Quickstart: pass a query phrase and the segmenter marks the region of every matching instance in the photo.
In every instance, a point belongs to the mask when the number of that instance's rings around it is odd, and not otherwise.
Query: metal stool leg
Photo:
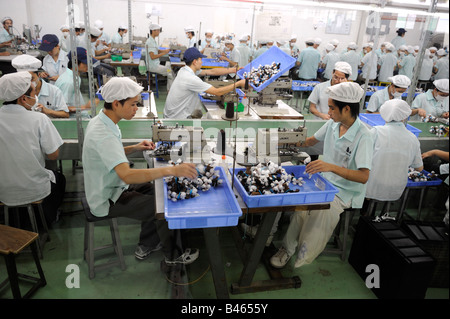
[[[115,252],[118,257],[120,262],[120,266],[122,270],[125,270],[126,268],[120,238],[118,227],[118,223],[116,218],[114,218],[110,220],[110,227],[113,244]]]

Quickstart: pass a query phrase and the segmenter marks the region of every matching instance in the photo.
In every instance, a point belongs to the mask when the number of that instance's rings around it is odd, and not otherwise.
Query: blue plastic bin
[[[216,59],[208,58],[203,58],[202,61],[202,66],[205,67],[228,67],[229,63],[230,62],[224,61],[217,61]]]
[[[381,126],[385,124],[385,120],[382,118],[380,114],[366,113],[360,113],[359,116],[361,120],[371,126]],[[407,129],[411,132],[417,137],[419,137],[419,135],[422,131],[408,124],[406,125]]]
[[[274,63],[281,63],[279,72],[261,85],[256,88],[251,82],[250,84],[256,92],[259,92],[265,88],[272,83],[283,74],[292,68],[296,64],[296,59],[290,56],[276,46],[273,46],[265,52],[242,69],[237,72],[238,76],[242,79],[244,78],[243,74],[246,72],[249,73],[253,67],[256,69],[260,66],[262,66]]]
[[[305,81],[295,80],[293,81],[292,82],[292,90],[295,91],[312,91],[314,88],[313,84],[320,84],[320,82],[318,81]]]
[[[442,182],[442,180],[440,178],[436,177],[429,181],[425,181],[415,182],[411,180],[408,177],[408,181],[406,187],[416,187],[433,186],[437,186],[441,184]],[[425,170],[424,170],[421,172],[425,175],[429,174],[429,172]]]
[[[301,191],[294,193],[276,194],[266,195],[249,195],[235,175],[233,176],[234,180],[234,186],[242,198],[248,208],[283,206],[291,206],[307,204],[316,204],[332,202],[334,199],[336,193],[338,193],[338,189],[319,174],[313,174],[310,180],[308,174],[305,174],[305,165],[300,166],[285,166],[283,167],[288,174],[293,173],[296,178],[302,177],[306,183],[302,186],[290,184],[289,188],[293,190],[298,189]],[[237,175],[240,171],[245,171],[245,168],[239,168],[234,170]],[[322,184],[322,189],[321,189],[316,184]],[[229,172],[233,172],[231,168]]]
[[[141,95],[142,100],[148,100],[149,98],[149,93],[147,92],[142,92]],[[102,101],[104,100],[101,94],[101,87],[96,93],[97,98]]]
[[[209,191],[203,192],[199,192],[199,197],[174,202],[168,199],[167,183],[164,181],[165,220],[167,220],[169,229],[183,229],[202,228],[219,227],[236,226],[238,222],[239,217],[242,216],[242,211],[231,188],[230,182],[228,180],[222,167],[216,167],[215,170],[219,170],[220,174],[220,179],[224,180],[223,184],[213,187]]]

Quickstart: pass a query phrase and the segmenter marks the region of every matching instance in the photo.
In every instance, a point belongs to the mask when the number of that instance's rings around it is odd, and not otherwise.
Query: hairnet
[[[188,26],[184,28],[184,31],[187,32],[194,32],[194,28],[192,26]]]
[[[3,24],[6,20],[10,20],[13,21],[11,17],[7,16],[3,18],[2,17],[1,23]]]
[[[349,48],[355,50],[358,48],[357,44],[354,42],[350,42],[349,44],[348,42],[347,48]]]
[[[91,27],[90,30],[90,34],[95,37],[99,37],[102,33],[102,32],[99,28],[95,27]]]
[[[339,44],[339,40],[335,39],[334,39],[329,42],[335,46],[337,46]]]
[[[292,40],[297,39],[297,35],[296,34],[292,34],[290,38],[290,40]]]
[[[336,70],[344,73],[349,75],[350,77],[352,74],[352,68],[350,64],[346,62],[341,61],[337,61],[334,66],[334,70]]]
[[[401,45],[399,48],[399,50],[403,51],[407,51],[407,46],[405,45]]]
[[[11,62],[12,66],[18,71],[29,71],[33,72],[38,71],[38,69],[42,67],[42,62],[38,59],[30,55],[24,54],[23,54],[14,58]]]
[[[386,50],[393,52],[394,52],[396,48],[395,47],[393,44],[389,43],[387,44],[386,45]]]
[[[338,84],[328,87],[326,92],[331,99],[343,102],[350,103],[359,103],[364,93],[364,90],[357,83],[353,82],[343,82]]]
[[[151,24],[149,29],[152,31],[155,30],[160,30],[161,28],[162,27],[158,24]]]
[[[31,73],[22,71],[22,72],[11,73],[3,75],[0,79],[0,100],[9,101],[13,101],[17,99],[27,92],[31,85]]]
[[[67,25],[63,25],[60,27],[60,31],[65,30],[70,30],[70,27]]]
[[[105,84],[101,90],[102,96],[106,103],[111,103],[116,100],[120,101],[125,99],[134,97],[138,95],[143,91],[143,87],[139,85],[135,82],[129,78],[123,77],[113,77]]]
[[[240,41],[248,41],[248,36],[244,34],[244,35],[241,36],[239,40]]]
[[[442,49],[440,49],[435,53],[439,56],[443,56],[446,55],[446,51],[445,50],[441,48]]]
[[[449,93],[449,79],[438,79],[440,80],[435,80],[433,83],[436,88],[441,92],[445,93]]]
[[[393,99],[387,101],[381,105],[380,110],[380,114],[383,119],[387,122],[398,121],[402,121],[409,117],[412,111],[410,107],[406,101],[399,99]]]
[[[396,86],[402,88],[408,88],[411,83],[411,81],[408,76],[402,75],[398,75],[387,78],[389,79],[387,80],[392,83]]]
[[[332,51],[336,48],[335,47],[333,44],[329,43],[325,46],[325,49],[328,51]]]
[[[322,43],[322,39],[320,38],[315,38],[314,40],[314,44],[319,45]]]
[[[102,20],[97,20],[94,22],[94,26],[100,29],[104,27],[103,22]]]

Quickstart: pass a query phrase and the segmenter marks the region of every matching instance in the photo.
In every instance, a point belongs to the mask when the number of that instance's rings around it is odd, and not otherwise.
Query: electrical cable
[[[179,286],[186,286],[191,285],[196,283],[204,277],[210,269],[210,265],[208,265],[208,266],[204,273],[198,278],[190,282],[186,283],[178,283],[171,280],[166,276],[166,280],[170,283]]]

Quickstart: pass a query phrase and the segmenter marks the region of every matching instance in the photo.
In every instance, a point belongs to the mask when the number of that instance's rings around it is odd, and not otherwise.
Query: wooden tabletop
[[[38,235],[37,233],[32,232],[0,224],[0,254],[7,255],[11,253],[17,254],[37,239]]]

